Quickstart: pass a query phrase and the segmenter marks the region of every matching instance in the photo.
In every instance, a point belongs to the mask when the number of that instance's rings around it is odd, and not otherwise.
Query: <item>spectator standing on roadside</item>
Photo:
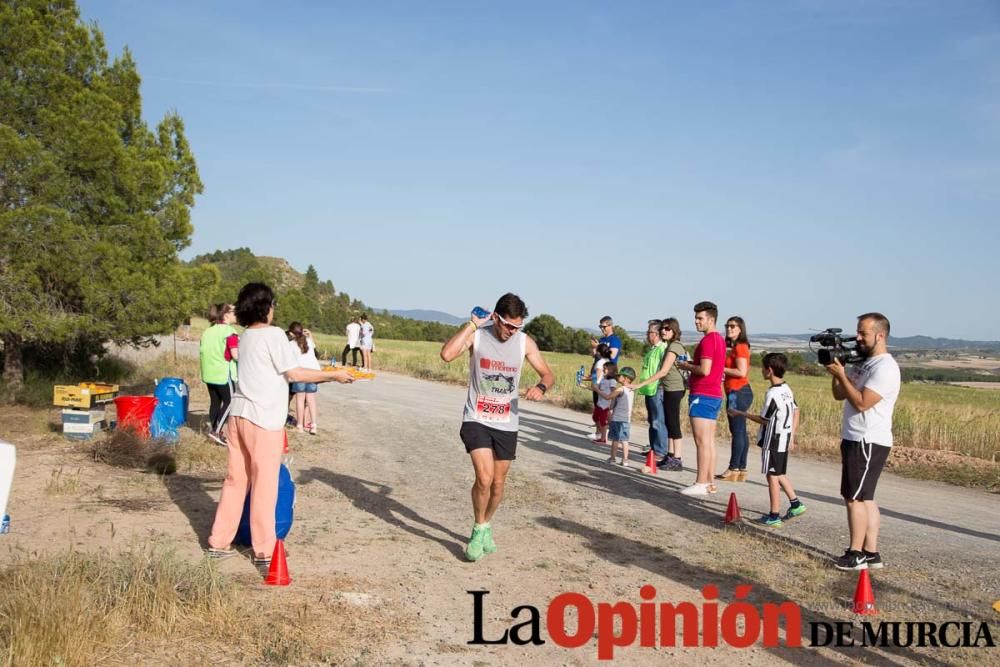
[[[264,283],[248,283],[240,291],[236,307],[238,322],[246,328],[240,339],[240,379],[233,397],[227,429],[228,462],[226,475],[208,543],[207,555],[211,558],[225,558],[238,553],[231,545],[239,525],[248,488],[250,492],[250,522],[254,564],[262,571],[267,571],[276,542],[275,509],[277,501],[279,468],[284,447],[284,425],[287,412],[288,382],[353,382],[347,369],[324,371],[301,368],[284,331],[272,325],[276,305],[273,291]]]
[[[677,364],[687,360],[687,352],[680,340],[681,332],[678,320],[672,317],[662,319],[660,327],[660,337],[664,343],[665,349],[659,369],[643,383],[637,383],[632,387],[640,387],[645,383],[659,382],[662,390],[664,422],[667,436],[667,453],[657,463],[658,467],[671,471],[678,471],[683,469],[681,456],[682,436],[680,417],[680,409],[685,391],[685,380]]]
[[[604,344],[608,346],[610,353],[609,359],[612,363],[621,364],[621,356],[622,344],[621,340],[614,331],[613,320],[608,314],[599,321],[600,338],[591,338],[591,352],[595,365],[598,359],[597,349],[600,344]],[[598,397],[595,391],[593,394],[593,402],[596,407]],[[593,365],[591,371],[593,374]]]
[[[679,364],[681,369],[689,372],[689,415],[697,451],[697,473],[695,483],[681,490],[683,495],[704,495],[718,491],[712,480],[716,461],[715,446],[715,436],[718,414],[722,404],[722,382],[726,351],[725,340],[716,330],[718,308],[713,302],[703,301],[694,306],[696,329],[704,336],[696,347],[692,361]]]
[[[360,345],[361,327],[357,317],[352,317],[349,323],[346,325],[345,330],[347,341],[342,354],[342,365],[347,366],[348,351],[352,356],[352,366],[358,367],[358,354],[360,350]]]
[[[747,459],[749,443],[745,413],[753,404],[753,394],[749,379],[749,372],[751,352],[744,319],[738,316],[728,318],[726,325],[726,342],[728,350],[725,360],[724,377],[724,391],[726,395],[727,418],[731,437],[731,454],[728,469],[714,477],[718,480],[733,482],[744,482],[747,476]]]
[[[798,499],[787,472],[788,458],[796,446],[796,437],[799,421],[799,410],[792,391],[783,378],[788,365],[787,356],[781,353],[769,353],[762,358],[762,375],[771,384],[765,395],[760,416],[751,414],[745,410],[727,409],[727,413],[734,413],[762,425],[758,445],[762,450],[762,471],[767,477],[769,493],[769,513],[761,518],[761,523],[770,527],[780,527],[783,522],[780,512],[780,496],[783,491],[788,498],[790,504],[785,520],[799,516],[806,511],[806,506]]]
[[[608,411],[609,405],[598,398],[592,413],[595,429],[594,433],[588,434],[588,438],[600,444],[606,444],[606,440],[608,424]],[[596,360],[592,367],[591,378],[591,387],[593,392],[597,392],[599,383],[606,377],[604,369],[610,361],[610,349],[606,343],[600,343],[596,349]],[[603,425],[599,418],[604,418]]]
[[[308,432],[313,435],[317,435],[318,425],[317,397],[318,389],[317,382],[292,382],[290,387],[295,396],[296,414],[296,430],[301,433]],[[296,321],[289,325],[288,334],[290,338],[289,343],[297,356],[299,367],[319,371],[321,367],[315,351],[315,345],[309,330]]]
[[[832,376],[832,393],[836,400],[843,401],[841,456],[842,462],[841,493],[847,508],[850,543],[843,556],[835,561],[836,568],[843,570],[878,569],[884,567],[877,545],[880,526],[880,513],[874,498],[876,486],[893,444],[892,423],[894,408],[901,386],[901,374],[898,364],[886,349],[891,325],[882,313],[872,312],[859,316],[856,332],[857,350],[865,360],[847,370],[836,358],[825,368]]]
[[[660,334],[661,321],[657,319],[648,321],[646,337],[648,348],[644,354],[638,382],[634,387],[635,394],[643,397],[647,413],[649,446],[657,457],[665,460],[667,456],[667,436],[663,410],[664,406],[663,393],[657,374],[661,369],[667,346],[662,340]]]
[[[359,345],[361,350],[363,361],[362,371],[367,372],[371,372],[372,368],[371,355],[374,345],[373,339],[374,335],[374,327],[368,320],[366,314],[360,315],[360,334]]]
[[[202,334],[199,346],[199,360],[202,381],[206,384],[210,398],[208,438],[222,446],[226,445],[223,427],[228,416],[231,399],[236,380],[235,357],[227,353],[228,346],[227,341],[237,333],[233,325],[236,321],[235,308],[231,303],[214,304],[209,311],[210,327]]]

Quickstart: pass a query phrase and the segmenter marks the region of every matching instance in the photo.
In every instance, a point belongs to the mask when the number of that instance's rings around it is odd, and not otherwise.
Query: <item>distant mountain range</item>
[[[437,322],[449,325],[455,325],[460,324],[467,320],[467,317],[458,317],[441,311],[420,309],[404,310],[389,309],[388,312],[392,314],[420,321]]]
[[[1000,352],[1000,341],[975,341],[924,336],[917,335],[905,337],[889,337],[888,347],[899,350],[938,350]],[[752,341],[764,347],[807,347],[810,337],[815,333],[795,334],[784,334],[762,333],[753,335]],[[852,332],[845,332],[849,339],[853,339]]]
[[[934,350],[979,351],[994,353],[1000,353],[1000,341],[974,341],[917,335],[905,337],[890,337],[889,342],[890,347],[900,350]],[[788,349],[806,348],[813,333],[794,334],[762,333],[753,335],[752,342],[760,347]],[[458,325],[468,318],[455,316],[441,311],[421,309],[395,310],[389,309],[391,314],[421,321],[438,322],[450,325]],[[630,335],[640,340],[645,336],[644,331],[628,331]]]

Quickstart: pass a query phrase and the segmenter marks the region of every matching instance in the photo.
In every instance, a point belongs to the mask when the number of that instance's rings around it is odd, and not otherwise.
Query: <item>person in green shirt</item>
[[[678,320],[672,316],[661,320],[660,335],[664,350],[658,370],[641,384],[646,385],[658,382],[662,390],[664,419],[667,436],[667,454],[657,462],[658,467],[671,471],[683,470],[681,455],[682,435],[680,423],[680,407],[683,397],[686,392],[685,379],[675,362],[687,360],[687,353],[680,341],[681,333]]]
[[[664,461],[667,457],[667,435],[664,416],[663,389],[659,382],[659,377],[653,378],[660,370],[667,346],[663,341],[660,334],[661,320],[657,319],[648,321],[647,336],[647,349],[643,357],[639,381],[633,385],[636,395],[642,396],[645,400],[648,422],[649,448]]]
[[[208,388],[210,399],[210,431],[207,436],[217,444],[226,445],[222,429],[228,416],[229,407],[235,382],[235,362],[226,360],[226,341],[228,337],[237,333],[233,325],[236,321],[235,308],[231,303],[213,305],[209,313],[209,319],[212,324],[201,336],[199,351],[201,378]]]

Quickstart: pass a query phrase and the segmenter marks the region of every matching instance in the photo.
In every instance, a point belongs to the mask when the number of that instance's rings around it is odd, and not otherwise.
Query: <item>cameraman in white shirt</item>
[[[883,567],[877,544],[881,516],[874,498],[876,485],[893,444],[892,421],[894,406],[900,392],[901,378],[899,365],[888,352],[887,344],[890,328],[889,320],[880,313],[872,312],[859,316],[856,332],[856,349],[865,360],[846,369],[836,357],[825,367],[832,376],[832,394],[837,401],[844,401],[841,450],[842,465],[841,492],[847,507],[850,544],[844,555],[835,561],[836,567],[842,570],[878,569]]]

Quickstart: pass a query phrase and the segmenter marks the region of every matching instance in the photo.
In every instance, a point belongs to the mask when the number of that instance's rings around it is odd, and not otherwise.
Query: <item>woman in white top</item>
[[[316,396],[318,391],[317,383],[307,382],[292,382],[291,389],[295,396],[296,414],[297,425],[296,429],[299,433],[306,431],[313,435],[317,434],[318,417]],[[306,369],[320,370],[320,365],[315,352],[315,346],[309,330],[303,327],[301,323],[296,321],[290,324],[287,332],[289,339],[289,344],[299,359],[299,366]]]
[[[208,557],[223,558],[237,553],[230,545],[237,532],[248,487],[250,487],[250,523],[254,563],[263,570],[267,568],[276,543],[275,509],[277,501],[279,469],[284,445],[284,427],[287,414],[288,382],[352,382],[352,377],[346,370],[326,371],[302,368],[282,329],[272,326],[275,304],[273,291],[264,283],[249,283],[241,289],[236,306],[237,321],[246,328],[240,339],[240,375],[230,408],[230,416],[227,426],[229,455],[226,476],[208,544]]]

